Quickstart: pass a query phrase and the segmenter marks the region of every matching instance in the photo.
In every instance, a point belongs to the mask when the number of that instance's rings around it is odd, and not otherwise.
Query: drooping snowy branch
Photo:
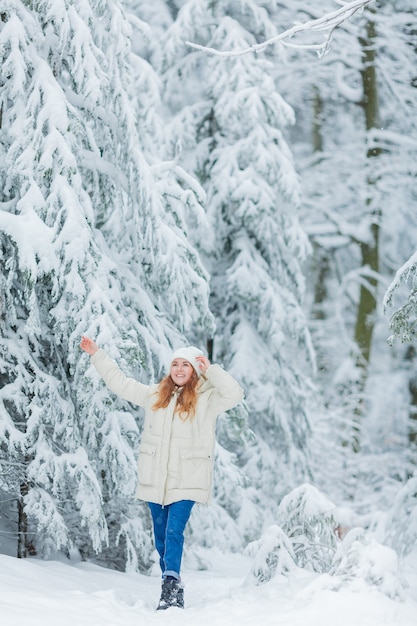
[[[294,47],[314,49],[321,55],[327,52],[333,32],[338,27],[345,21],[352,17],[357,12],[362,11],[364,7],[375,0],[356,0],[346,3],[340,0],[337,1],[343,6],[336,11],[327,14],[322,17],[302,23],[297,23],[292,27],[265,41],[239,50],[221,50],[205,46],[188,41],[184,42],[189,46],[195,49],[219,56],[226,57],[231,57],[240,56],[252,52],[263,52],[266,48],[279,42],[283,45],[290,47]],[[326,33],[325,40],[321,43],[295,44],[288,41],[296,35],[304,32],[322,32]]]

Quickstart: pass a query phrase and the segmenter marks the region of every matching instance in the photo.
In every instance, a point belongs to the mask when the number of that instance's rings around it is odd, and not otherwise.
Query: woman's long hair
[[[189,381],[182,387],[177,386],[169,375],[162,379],[158,387],[158,393],[157,398],[151,409],[155,410],[167,407],[171,399],[174,392],[179,391],[176,404],[175,411],[184,422],[187,418],[193,419],[195,416],[198,396],[196,391],[199,381],[198,375],[194,371]]]

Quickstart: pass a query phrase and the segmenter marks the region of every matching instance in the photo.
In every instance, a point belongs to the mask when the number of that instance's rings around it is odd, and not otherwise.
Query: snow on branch
[[[261,43],[254,44],[245,49],[224,51],[208,47],[193,42],[185,41],[186,45],[198,50],[225,57],[231,57],[240,56],[252,52],[262,52],[269,46],[278,42],[289,47],[295,47],[312,49],[316,49],[321,56],[327,52],[333,31],[345,21],[358,11],[362,11],[364,7],[375,0],[355,0],[351,2],[336,1],[343,6],[335,11],[327,14],[320,18],[303,23],[297,23],[291,28]],[[288,40],[299,33],[308,31],[328,33],[325,40],[322,44],[297,44],[289,43]]]

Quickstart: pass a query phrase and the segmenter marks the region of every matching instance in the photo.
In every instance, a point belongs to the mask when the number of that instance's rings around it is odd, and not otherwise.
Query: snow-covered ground
[[[320,575],[298,570],[287,579],[281,577],[259,587],[244,584],[251,562],[242,556],[217,554],[210,551],[211,570],[195,571],[185,568],[183,575],[186,586],[186,610],[174,609],[156,612],[155,607],[159,598],[160,582],[158,577],[116,572],[88,563],[71,563],[67,561],[42,561],[37,559],[19,560],[10,556],[0,555],[0,622],[2,626],[137,626],[141,624],[165,624],[187,626],[234,626],[356,626],[417,626],[417,552],[407,560],[404,584],[405,590],[402,599],[392,599],[377,586],[373,586],[358,578],[353,586],[348,582],[336,591],[327,574]]]

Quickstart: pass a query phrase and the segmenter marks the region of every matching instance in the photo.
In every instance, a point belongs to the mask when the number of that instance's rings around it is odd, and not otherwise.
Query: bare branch
[[[319,50],[323,54],[327,51],[332,33],[340,24],[348,19],[355,13],[362,10],[367,5],[375,0],[355,0],[351,2],[338,2],[344,6],[339,9],[320,18],[303,23],[297,23],[291,28],[261,43],[254,44],[245,49],[237,50],[223,51],[187,41],[185,43],[192,48],[219,56],[226,57],[231,57],[240,56],[252,52],[262,52],[269,46],[279,42],[284,45],[295,47],[300,47]],[[291,39],[295,35],[299,33],[309,31],[320,32],[324,32],[328,33],[325,41],[321,44],[307,44],[298,46],[297,44],[289,44],[287,40]]]

